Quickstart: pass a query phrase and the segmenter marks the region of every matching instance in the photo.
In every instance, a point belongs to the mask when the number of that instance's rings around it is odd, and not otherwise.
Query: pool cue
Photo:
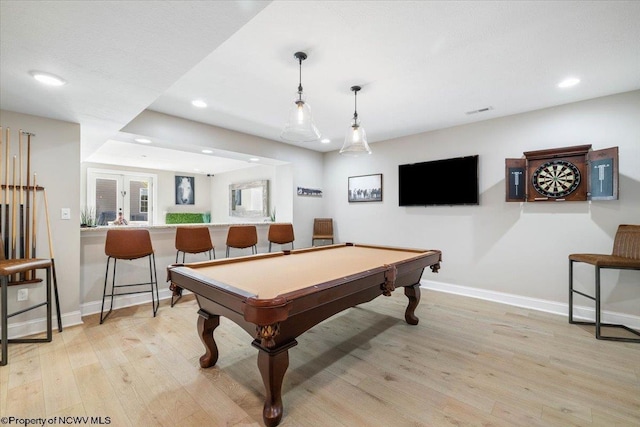
[[[54,293],[56,305],[57,315],[58,331],[62,333],[62,324],[61,319],[59,299],[57,281],[57,277],[56,273],[54,256],[49,217],[48,203],[47,200],[46,189],[43,189],[44,202],[48,236],[50,257],[51,258],[52,270],[53,283]]]
[[[12,192],[12,203],[13,201],[12,209],[11,228],[12,232],[11,237],[11,258],[16,259],[17,224],[17,195],[15,181],[16,183],[16,157],[14,154],[13,159],[13,169]]]
[[[16,183],[16,157],[14,154],[13,159],[13,170],[12,193],[12,216],[11,223],[12,227],[11,244],[11,258],[16,260],[17,256],[16,252],[17,232],[17,195],[15,181]],[[16,282],[16,275],[12,275],[11,282]]]
[[[31,139],[32,133],[26,131],[27,137],[27,151],[26,172],[25,205],[25,231],[23,239],[24,243],[24,258],[36,257],[30,255],[31,250],[30,239],[30,225],[29,221],[30,217],[30,201],[29,197],[30,193],[30,166],[31,144]],[[25,280],[31,280],[33,271],[30,270],[25,273]]]
[[[32,226],[31,244],[32,246],[31,255],[34,259],[36,256],[36,241],[37,223],[36,219],[37,215],[37,186],[36,181],[37,175],[35,172],[33,175],[33,207],[32,222]]]
[[[3,155],[2,146],[4,142],[4,137],[3,129],[0,125],[0,181],[2,181],[2,169],[3,161],[2,157]],[[3,230],[2,228],[3,222],[2,220],[4,212],[4,206],[0,201],[0,236],[4,236]],[[0,241],[0,244],[4,245],[4,243]]]
[[[6,130],[6,145],[5,168],[5,178],[4,197],[5,215],[4,228],[5,234],[3,235],[4,241],[4,245],[5,257],[10,257],[9,248],[10,235],[9,220],[10,215],[9,198],[8,192],[9,184],[9,157],[10,135],[10,130],[8,127]]]
[[[19,135],[18,169],[18,185],[19,197],[18,232],[17,239],[18,245],[16,258],[24,258],[25,243],[24,240],[24,202],[23,179],[23,159],[22,155],[23,151],[23,136],[24,132],[20,128]],[[24,280],[24,273],[21,273],[18,280]]]

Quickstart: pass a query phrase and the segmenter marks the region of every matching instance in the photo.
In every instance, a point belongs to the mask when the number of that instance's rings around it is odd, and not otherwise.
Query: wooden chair
[[[1,335],[1,354],[0,367],[8,364],[8,343],[27,343],[52,342],[52,304],[51,297],[52,293],[51,278],[52,263],[50,259],[42,259],[38,258],[26,259],[5,259],[4,247],[0,243],[0,259],[1,317],[0,321]],[[21,285],[34,282],[12,282],[10,277],[38,269],[44,269],[46,272],[46,298],[44,302],[37,303],[28,307],[12,313],[8,313],[8,287]],[[47,329],[46,338],[24,338],[8,339],[8,318],[33,310],[46,305]]]
[[[612,255],[602,254],[569,254],[569,324],[595,325],[595,334],[597,339],[630,342],[640,342],[640,338],[631,338],[608,336],[602,336],[601,327],[608,327],[621,328],[633,334],[640,336],[640,332],[624,325],[601,322],[601,292],[600,269],[621,269],[640,270],[640,225],[620,225],[617,230],[614,241]],[[595,296],[575,290],[573,286],[573,262],[582,262],[595,266]],[[573,319],[573,297],[574,293],[595,301],[595,322],[577,321]]]
[[[334,241],[333,232],[333,223],[332,218],[315,218],[312,239],[312,247],[316,240],[330,240],[332,245]]]
[[[177,227],[175,239],[176,257],[176,263],[178,263],[180,251],[183,253],[182,262],[185,262],[186,253],[197,254],[207,252],[210,259],[215,259],[215,253],[208,227]],[[171,307],[182,297],[182,289],[177,287],[171,287],[172,292]]]
[[[294,230],[292,224],[271,224],[268,231],[269,249],[271,253],[272,243],[274,243],[282,245],[286,244],[291,243],[291,249],[294,249]]]
[[[101,325],[113,309],[113,300],[118,296],[151,292],[153,315],[155,318],[159,305],[159,295],[157,281],[157,276],[154,251],[152,245],[149,231],[146,229],[121,229],[119,230],[111,229],[107,231],[105,246],[105,253],[108,257],[104,283],[100,322]],[[133,260],[138,259],[148,257],[149,261],[149,270],[150,278],[149,282],[122,284],[116,285],[116,270],[117,260]],[[117,288],[139,287],[145,285],[150,285],[150,290],[140,290],[115,293]],[[113,267],[111,293],[107,296],[107,285],[111,260],[113,260]],[[105,299],[108,296],[111,298],[109,311],[103,315],[104,311]]]
[[[230,226],[228,231],[226,243],[226,257],[229,257],[230,248],[237,248],[242,249],[252,247],[252,254],[257,254],[257,244],[258,240],[257,235],[257,230],[255,226],[247,226]]]

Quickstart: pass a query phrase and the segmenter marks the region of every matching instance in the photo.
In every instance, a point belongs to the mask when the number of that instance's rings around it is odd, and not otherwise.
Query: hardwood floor
[[[299,337],[299,345],[290,350],[290,364],[283,385],[284,417],[281,426],[640,426],[640,344],[596,341],[592,328],[567,324],[567,318],[465,297],[423,290],[422,300],[415,313],[421,318],[418,326],[409,326],[402,320],[406,299],[401,291],[334,316]],[[204,351],[196,332],[197,304],[191,295],[170,308],[167,299],[153,319],[150,304],[115,311],[102,326],[97,315],[85,317],[85,324],[54,333],[52,344],[10,344],[9,365],[0,368],[0,415],[20,417],[88,416],[108,418],[112,426],[261,426],[264,389],[256,364],[257,352],[250,344],[250,336],[224,317],[215,335],[221,356],[215,368],[199,369],[198,359]]]

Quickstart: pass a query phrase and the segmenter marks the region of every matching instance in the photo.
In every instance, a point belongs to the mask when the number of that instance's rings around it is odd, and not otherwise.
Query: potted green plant
[[[96,219],[95,208],[91,207],[87,207],[82,209],[80,213],[81,217],[81,227],[95,227],[96,225]]]

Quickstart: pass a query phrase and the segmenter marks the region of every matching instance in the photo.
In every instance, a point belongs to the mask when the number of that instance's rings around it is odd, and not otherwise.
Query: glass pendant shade
[[[357,156],[361,154],[371,154],[371,150],[368,144],[365,130],[357,121],[357,119],[353,118],[351,127],[347,131],[344,144],[339,153],[343,155],[348,155]]]
[[[301,96],[298,96],[290,110],[288,120],[281,134],[281,138],[286,141],[293,142],[312,142],[320,139],[320,133],[313,121],[310,106],[303,100]]]
[[[318,141],[321,135],[318,129],[315,125],[312,118],[310,107],[303,98],[303,89],[301,79],[302,61],[307,58],[307,54],[303,52],[295,52],[294,57],[299,61],[299,73],[300,77],[297,94],[289,113],[288,120],[281,134],[281,139],[290,142],[309,142]]]
[[[361,154],[371,154],[371,150],[367,141],[366,133],[360,122],[358,121],[357,106],[357,92],[362,88],[359,86],[352,86],[351,89],[354,93],[354,115],[351,123],[351,127],[348,129],[343,146],[339,152],[342,155],[346,155],[357,156]]]

